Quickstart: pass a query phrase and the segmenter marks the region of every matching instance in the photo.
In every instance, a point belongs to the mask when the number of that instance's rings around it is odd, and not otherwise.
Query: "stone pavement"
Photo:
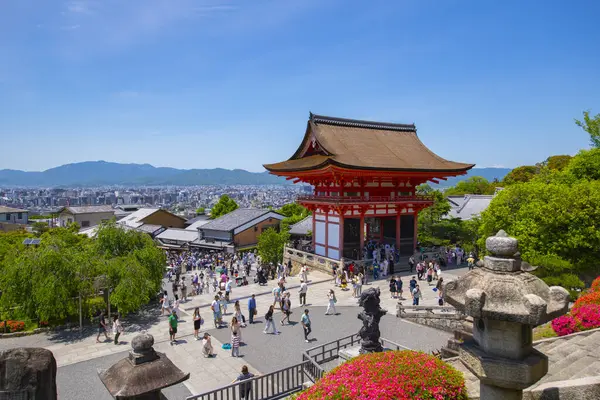
[[[158,305],[148,312],[153,315],[145,321],[130,323],[127,319],[123,320],[125,332],[121,337],[121,346],[110,343],[95,343],[95,329],[88,328],[81,335],[77,332],[58,332],[0,340],[0,349],[22,346],[47,348],[53,352],[59,368],[82,362],[90,362],[96,358],[99,364],[106,358],[129,350],[129,343],[136,334],[145,330],[154,336],[156,350],[167,354],[178,367],[191,374],[185,385],[191,393],[196,394],[214,389],[228,384],[238,375],[242,365],[247,364],[251,371],[264,373],[273,371],[272,365],[252,356],[237,358],[230,357],[230,351],[221,350],[222,342],[229,340],[229,329],[224,329],[214,332],[213,341],[216,358],[208,359],[201,356],[201,342],[193,340],[193,326],[190,314],[196,306],[201,307],[201,315],[206,320],[201,332],[213,328],[211,311],[207,308],[215,294],[211,293],[195,297],[182,304],[182,320],[179,325],[178,344],[174,346],[169,345],[167,318],[159,316]],[[308,303],[315,307],[326,307],[328,290],[334,288],[338,301],[336,306],[343,310],[344,317],[332,316],[332,320],[337,319],[334,329],[315,333],[323,343],[358,331],[361,322],[356,319],[357,299],[353,298],[351,290],[343,291],[334,286],[330,276],[313,270],[309,275]],[[233,288],[231,300],[240,299],[243,314],[247,317],[247,297],[255,292],[259,319],[263,321],[263,317],[273,299],[271,291],[277,282],[269,280],[266,286],[251,285]],[[413,324],[413,329],[405,328],[411,323],[402,321],[383,336],[402,345],[403,334],[423,341],[423,345],[406,345],[411,348],[428,350],[426,343],[430,337],[435,339],[430,343],[441,343],[438,332],[429,328],[417,329],[418,325]],[[382,307],[388,310],[388,319],[392,327],[397,301],[389,296],[388,281],[384,279],[363,286],[363,290],[373,287],[380,287],[382,294]],[[299,277],[290,277],[286,286],[292,292],[293,321],[299,318],[301,310],[297,309]],[[298,362],[295,346],[288,346],[290,350],[281,352],[280,357],[288,366]],[[436,295],[422,280],[423,305],[436,304]],[[260,351],[263,345],[259,340],[241,348],[241,353]],[[466,268],[443,272],[446,281],[466,272]],[[298,341],[287,334],[277,338],[269,335],[269,339],[281,341],[284,346],[287,340]],[[234,313],[231,303],[223,320],[229,321]],[[411,274],[402,272],[404,287],[407,287]],[[262,330],[262,324],[257,324],[249,328],[245,328],[248,332]],[[297,327],[295,336],[301,335],[301,328]],[[270,347],[266,341],[264,347]]]

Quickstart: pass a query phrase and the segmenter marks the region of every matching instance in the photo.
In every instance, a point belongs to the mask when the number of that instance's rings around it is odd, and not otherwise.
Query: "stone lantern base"
[[[481,399],[504,399],[509,400],[522,398],[522,391],[542,378],[548,372],[548,359],[546,355],[534,349],[527,356],[520,360],[509,359],[491,355],[485,352],[473,341],[469,341],[462,344],[459,350],[461,361],[472,373],[480,379],[480,387]]]

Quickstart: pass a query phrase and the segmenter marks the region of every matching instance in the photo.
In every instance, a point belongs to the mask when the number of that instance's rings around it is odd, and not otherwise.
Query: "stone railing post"
[[[562,287],[548,287],[542,280],[527,272],[532,269],[521,261],[518,251],[518,241],[514,238],[508,237],[503,230],[495,236],[487,238],[486,247],[491,256],[486,256],[482,267],[474,269],[460,279],[447,283],[444,288],[445,298],[447,302],[473,318],[473,340],[464,342],[459,349],[460,361],[480,379],[480,399],[485,400],[522,400],[523,390],[541,379],[548,372],[548,358],[543,354],[532,347],[532,328],[567,313],[570,294]]]

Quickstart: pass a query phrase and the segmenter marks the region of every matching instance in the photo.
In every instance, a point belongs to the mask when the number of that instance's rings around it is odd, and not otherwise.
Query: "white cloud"
[[[197,20],[215,16],[223,16],[235,11],[237,7],[218,0],[91,0],[69,1],[63,9],[63,18],[69,23],[64,26],[85,28],[85,32],[71,38],[71,42],[63,43],[63,50],[68,55],[84,53],[112,51],[118,51],[131,46],[177,27],[186,22],[196,24]]]

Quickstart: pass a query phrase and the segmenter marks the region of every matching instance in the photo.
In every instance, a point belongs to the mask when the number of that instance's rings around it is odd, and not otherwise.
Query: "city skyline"
[[[469,1],[436,2],[430,1],[370,2],[368,7],[359,1],[247,2],[190,1],[52,1],[41,4],[30,0],[5,3],[0,18],[0,58],[6,61],[0,65],[0,137],[7,143],[23,144],[28,151],[7,151],[0,160],[0,169],[40,171],[70,163],[99,160],[186,169],[223,168],[262,172],[262,165],[291,156],[304,132],[309,111],[332,116],[416,124],[421,140],[439,156],[484,167],[511,167],[534,164],[554,154],[572,154],[588,146],[588,136],[572,122],[586,109],[598,114],[600,56],[593,49],[600,30],[595,21],[600,5],[592,1],[546,2],[544,7],[515,1],[496,3]]]

